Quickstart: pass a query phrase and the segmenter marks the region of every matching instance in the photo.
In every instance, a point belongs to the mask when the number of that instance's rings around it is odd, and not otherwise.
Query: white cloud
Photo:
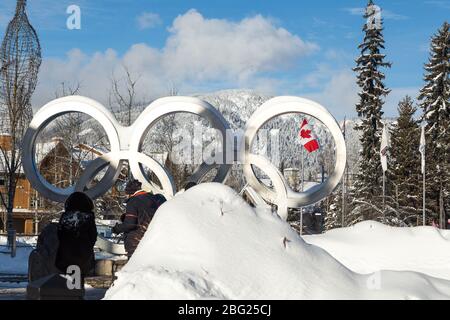
[[[358,100],[358,88],[356,84],[356,76],[350,69],[344,69],[339,71],[334,71],[330,76],[329,80],[322,91],[313,93],[307,94],[305,96],[320,103],[325,107],[338,119],[343,119],[344,117],[351,118],[356,116],[355,106]]]
[[[162,20],[158,14],[150,12],[143,12],[143,13],[139,15],[136,19],[138,25],[141,30],[153,28],[162,24]]]
[[[359,100],[358,92],[361,90],[356,83],[356,74],[348,69],[330,71],[326,80],[324,73],[322,81],[327,83],[323,90],[303,95],[320,103],[328,109],[337,119],[342,120],[345,116],[348,118],[355,118],[357,115],[355,107]],[[415,101],[419,92],[419,88],[415,87],[397,87],[391,88],[391,92],[387,97],[383,107],[384,117],[398,117],[397,107],[399,102],[408,94]],[[419,109],[418,114],[421,114]]]
[[[390,11],[391,10],[382,9],[381,14],[383,19],[390,20],[406,20],[410,18],[407,16]],[[355,7],[353,8],[345,8],[344,10],[350,14],[352,15],[363,16],[365,13],[366,9],[361,7]]]
[[[314,71],[304,76],[300,81],[300,88],[309,88],[314,89],[322,87],[324,82],[330,79],[334,71],[334,68],[327,63],[321,63],[316,66],[316,67]]]
[[[169,83],[175,83],[182,94],[197,91],[201,88],[216,87],[223,84],[229,87],[244,87],[253,85],[257,88],[264,88],[268,91],[279,83],[275,78],[270,77],[270,72],[286,70],[292,65],[299,63],[300,58],[313,52],[319,48],[314,43],[306,42],[299,37],[278,26],[271,20],[258,15],[235,22],[222,19],[207,19],[195,10],[191,10],[177,17],[169,29],[170,33],[163,48],[159,49],[143,44],[135,44],[121,57],[112,49],[87,55],[77,49],[70,51],[65,58],[51,59],[44,60],[40,72],[40,78],[33,102],[34,106],[39,106],[53,98],[55,89],[63,82],[81,81],[82,93],[106,104],[110,86],[110,78],[113,71],[119,77],[123,71],[121,66],[126,65],[135,74],[140,76],[138,92],[142,98],[151,98],[167,94]]]
[[[383,10],[382,12],[382,16],[384,19],[391,20],[405,20],[409,19],[409,17],[401,14],[395,13],[391,11],[387,10]]]
[[[354,8],[345,8],[344,10],[350,14],[352,15],[356,15],[360,16],[364,15],[365,11],[365,8],[360,7],[356,7]]]
[[[217,80],[217,77],[226,80],[236,80],[243,82],[259,73],[279,70],[288,67],[300,57],[313,52],[318,47],[314,44],[306,42],[284,29],[276,27],[272,21],[259,15],[237,22],[215,19],[205,19],[201,14],[194,10],[190,10],[185,14],[177,17],[169,30],[172,34],[169,38],[163,51],[165,57],[166,69],[172,77],[197,81]]]

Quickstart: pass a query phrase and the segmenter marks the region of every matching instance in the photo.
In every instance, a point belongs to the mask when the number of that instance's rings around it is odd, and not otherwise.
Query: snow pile
[[[231,299],[425,299],[450,298],[450,282],[413,272],[384,271],[368,275],[360,275],[348,269],[324,250],[316,246],[308,244],[293,231],[290,226],[269,211],[252,209],[231,189],[220,184],[211,184],[197,186],[167,202],[158,210],[146,234],[129,262],[118,274],[118,278],[106,294],[105,299],[206,299],[210,298]]]
[[[450,231],[437,229],[433,227],[402,228],[390,227],[377,222],[365,221],[352,227],[332,230],[322,235],[304,237],[305,241],[324,249],[340,262],[353,271],[365,274],[374,272],[379,270],[414,271],[426,274],[430,276],[450,280]]]

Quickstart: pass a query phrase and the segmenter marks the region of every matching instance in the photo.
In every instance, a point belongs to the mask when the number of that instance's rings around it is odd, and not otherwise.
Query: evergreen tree
[[[432,37],[431,46],[431,51],[429,61],[425,66],[425,73],[424,80],[426,83],[419,95],[420,105],[423,110],[423,118],[426,122],[426,136],[427,144],[426,151],[427,163],[426,167],[427,183],[426,187],[427,191],[427,207],[431,212],[431,219],[442,222],[441,228],[446,217],[440,215],[440,211],[449,213],[450,172],[450,82],[449,78],[450,72],[450,27],[449,23],[445,22],[440,30]]]
[[[359,169],[353,190],[354,209],[349,220],[351,224],[364,220],[371,219],[376,220],[384,217],[381,206],[382,182],[382,171],[379,152],[381,141],[382,125],[381,121],[383,114],[382,110],[384,99],[390,92],[383,83],[385,76],[379,69],[389,67],[391,63],[385,62],[385,55],[381,51],[385,49],[383,35],[383,23],[382,19],[373,24],[377,10],[372,0],[368,4],[364,17],[369,21],[362,27],[365,34],[363,43],[359,47],[362,53],[356,61],[357,83],[361,89],[359,96],[360,101],[356,106],[356,110],[362,121],[356,129],[361,132],[361,145]]]
[[[410,96],[406,96],[399,104],[398,108],[399,116],[397,120],[392,126],[390,131],[391,141],[389,172],[388,177],[390,193],[390,208],[391,224],[400,225],[416,226],[421,214],[422,203],[421,182],[421,156],[419,152],[420,138],[420,130],[419,121],[413,118],[417,110]]]
[[[322,209],[327,213],[324,219],[324,224],[325,230],[330,230],[332,229],[345,227],[345,215],[343,218],[343,214],[347,214],[348,210],[347,195],[345,194],[346,199],[346,203],[344,208],[343,199],[343,189],[344,187],[347,194],[348,187],[348,180],[347,173],[348,169],[347,167],[342,180],[341,178],[341,183],[327,199],[325,208]],[[345,118],[342,127],[342,132],[347,145],[346,123],[347,123]],[[347,164],[348,167],[348,161]]]
[[[325,230],[329,230],[337,228],[346,227],[342,225],[342,218],[343,208],[342,201],[343,203],[342,194],[342,182],[330,197],[330,204],[328,208],[324,208],[324,211],[327,212],[324,221],[325,226]]]

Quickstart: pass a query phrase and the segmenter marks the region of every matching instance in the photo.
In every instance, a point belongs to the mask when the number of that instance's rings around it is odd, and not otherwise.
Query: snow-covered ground
[[[448,265],[448,241],[446,232],[439,233],[431,228],[408,230],[388,228],[372,223],[364,223],[352,229],[336,231],[323,236],[307,237],[306,240],[317,245],[309,244],[297,235],[288,224],[267,210],[256,210],[247,205],[233,190],[220,184],[202,184],[176,196],[173,200],[166,202],[157,212],[147,232],[132,258],[118,275],[113,287],[108,290],[105,299],[206,299],[213,298],[236,299],[450,299],[450,282],[445,269]],[[364,275],[351,270],[362,272],[373,271],[387,267],[396,271],[382,271]],[[334,246],[333,237],[339,240]],[[370,230],[379,230],[371,234]],[[424,256],[427,247],[429,252]],[[330,251],[325,251],[319,245]]]
[[[178,298],[273,299],[351,299],[413,299],[450,298],[450,231],[441,230],[431,227],[405,228],[394,228],[370,221],[363,222],[353,227],[333,230],[321,235],[299,237],[287,224],[269,212],[251,208],[229,188],[218,184],[205,184],[194,188],[166,203],[157,213],[148,232],[131,260],[119,274],[119,278],[107,293],[106,299],[174,299]],[[20,238],[16,258],[12,259],[8,254],[0,253],[0,274],[26,274],[29,254],[35,245],[36,237]],[[6,237],[0,237],[0,251],[6,249]],[[104,253],[97,253],[97,258],[108,256]],[[21,282],[17,287],[24,287]]]
[[[377,222],[365,221],[352,227],[332,230],[325,234],[314,236],[303,236],[306,242],[324,249],[340,262],[353,271],[365,274],[381,270],[410,271],[415,271],[434,277],[450,280],[450,230],[442,230],[432,227],[402,228],[389,227]]]
[[[10,254],[1,253],[7,251],[7,238],[4,236],[0,236],[0,274],[28,274],[28,259],[29,255],[34,248],[36,241],[36,237],[22,237],[18,238],[17,248],[15,257],[11,258]]]

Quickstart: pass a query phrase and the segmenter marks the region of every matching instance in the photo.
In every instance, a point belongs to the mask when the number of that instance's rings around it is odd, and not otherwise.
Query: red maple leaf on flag
[[[320,146],[319,146],[317,138],[313,135],[312,129],[309,125],[307,120],[305,119],[304,119],[301,126],[299,134],[300,139],[302,144],[306,150],[310,153],[315,152],[313,151],[319,150]]]
[[[301,130],[300,134],[301,138],[306,139],[310,139],[311,137],[311,130]]]

